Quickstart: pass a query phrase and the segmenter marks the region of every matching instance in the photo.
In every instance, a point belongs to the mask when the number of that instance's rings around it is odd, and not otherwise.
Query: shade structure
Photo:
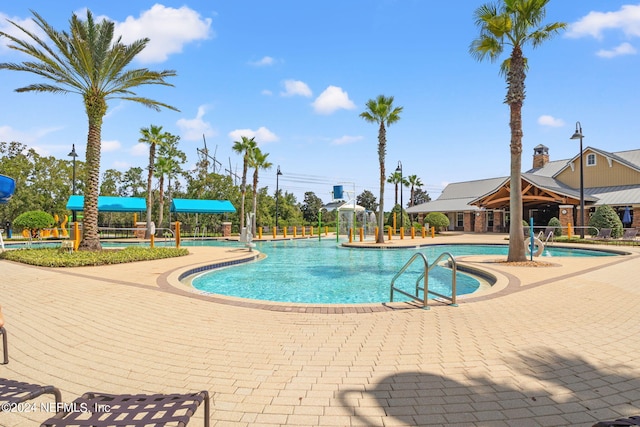
[[[171,206],[171,213],[200,213],[209,214],[232,213],[236,212],[236,210],[229,200],[210,200],[188,199],[173,199]]]
[[[15,190],[15,181],[14,179],[4,175],[0,175],[0,204],[7,203],[9,199],[13,194]]]
[[[143,198],[104,196],[98,196],[98,212],[139,212],[146,211],[146,200]],[[83,211],[84,207],[84,196],[80,195],[71,195],[66,207],[70,211]]]

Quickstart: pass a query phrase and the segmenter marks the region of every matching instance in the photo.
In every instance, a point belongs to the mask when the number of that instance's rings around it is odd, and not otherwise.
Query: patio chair
[[[3,364],[7,364],[9,362],[8,353],[7,334],[6,330],[3,326],[1,327],[0,328],[0,335],[2,335],[3,355]]]
[[[599,230],[598,234],[594,237],[594,239],[599,240],[606,240],[611,238],[611,234],[612,230],[611,228],[604,228],[600,230]]]
[[[621,240],[625,242],[632,242],[636,241],[636,238],[638,231],[635,227],[630,229],[625,229],[622,237]]]
[[[204,426],[209,427],[209,395],[207,391],[202,391],[197,393],[183,394],[162,394],[146,395],[142,394],[132,395],[127,394],[119,395],[96,393],[86,393],[70,404],[70,408],[88,408],[87,411],[60,412],[42,423],[40,427],[90,427],[125,426],[129,427],[144,426],[164,426],[169,423],[182,427],[186,426],[200,404],[204,402]]]
[[[45,386],[21,382],[3,378],[0,378],[0,402],[2,403],[0,406],[0,412],[12,409],[12,405],[21,403],[38,397],[44,394],[53,394],[55,399],[56,407],[57,408],[61,401],[61,392],[55,386]]]
[[[632,416],[628,418],[623,418],[611,421],[602,421],[597,423],[592,426],[595,427],[613,427],[636,426],[640,426],[640,416]]]

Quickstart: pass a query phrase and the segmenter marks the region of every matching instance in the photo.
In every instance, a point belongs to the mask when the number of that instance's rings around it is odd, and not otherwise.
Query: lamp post
[[[75,144],[72,144],[72,150],[68,155],[68,156],[73,158],[72,169],[73,170],[72,175],[72,195],[76,195],[76,157],[78,156],[75,150]],[[72,222],[76,223],[76,212],[74,209],[72,212]]]
[[[278,217],[279,197],[279,178],[282,174],[279,164],[277,168],[276,179],[276,202],[275,221],[276,231],[277,233],[278,223]]]
[[[400,228],[403,229],[403,178],[402,163],[398,160],[398,165],[396,169],[397,174],[399,171],[400,175],[400,224]]]
[[[578,120],[576,123],[576,128],[575,132],[570,139],[574,140],[579,139],[580,143],[580,214],[581,222],[580,235],[583,240],[584,237],[585,216],[584,195],[584,179],[583,168],[584,170],[583,161],[583,137],[582,131],[581,124]]]

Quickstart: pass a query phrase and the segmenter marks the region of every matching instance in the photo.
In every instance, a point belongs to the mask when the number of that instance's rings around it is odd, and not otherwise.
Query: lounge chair
[[[599,240],[606,240],[611,238],[611,234],[612,230],[611,228],[604,228],[600,230],[599,230],[598,234],[594,237],[594,239]]]
[[[6,330],[4,327],[0,327],[0,335],[2,335],[3,355],[3,364],[7,364],[9,361],[8,354],[7,335]]]
[[[638,231],[635,227],[630,229],[625,229],[622,237],[621,240],[625,242],[635,242]]]
[[[186,426],[190,419],[202,402],[205,404],[204,426],[209,427],[209,395],[207,391],[202,391],[197,393],[184,394],[124,395],[116,395],[97,393],[87,393],[70,404],[69,408],[88,408],[88,411],[60,412],[42,423],[40,427],[77,427],[90,426],[94,427],[121,426],[133,427],[138,426],[164,426],[170,422],[182,427]]]
[[[2,403],[0,406],[0,412],[12,409],[12,405],[16,405],[44,394],[53,394],[57,408],[61,401],[61,393],[55,386],[44,386],[0,378],[0,402]]]
[[[640,416],[632,416],[628,418],[623,418],[611,421],[602,421],[597,423],[592,426],[595,427],[613,427],[636,426],[640,426]]]

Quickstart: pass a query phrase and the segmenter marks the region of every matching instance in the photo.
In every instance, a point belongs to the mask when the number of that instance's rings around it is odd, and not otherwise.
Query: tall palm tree
[[[257,144],[254,137],[249,138],[244,136],[242,136],[240,141],[234,141],[233,151],[243,156],[243,171],[241,185],[241,197],[240,220],[240,231],[245,227],[244,220],[246,190],[247,170],[248,172],[249,161],[252,154],[253,150],[257,148]]]
[[[398,203],[398,187],[401,182],[404,182],[404,178],[402,176],[400,172],[394,171],[387,179],[387,183],[390,183],[395,185],[395,205],[399,204]]]
[[[510,169],[510,214],[509,249],[507,261],[517,262],[526,260],[522,222],[523,217],[521,171],[522,137],[522,107],[525,97],[525,81],[528,65],[522,49],[530,43],[534,49],[566,27],[566,23],[556,22],[549,24],[542,24],[546,13],[545,7],[550,0],[502,0],[495,3],[484,4],[474,11],[475,21],[480,30],[480,36],[470,44],[470,54],[480,61],[489,58],[493,63],[500,57],[506,46],[511,48],[510,56],[501,63],[501,74],[506,75],[507,87],[507,94],[504,102],[509,105],[511,138],[510,147],[511,164]]]
[[[151,233],[152,211],[153,206],[152,187],[152,179],[154,175],[156,147],[165,145],[168,133],[162,131],[162,126],[151,125],[147,128],[141,128],[140,131],[142,135],[138,142],[149,144],[149,159],[147,185],[147,202],[145,238],[150,238]]]
[[[158,150],[158,155],[155,167],[155,175],[159,180],[159,214],[158,225],[162,226],[164,218],[164,181],[166,176],[169,182],[169,187],[171,183],[171,179],[176,177],[182,170],[181,165],[187,162],[186,154],[176,147],[181,137],[167,133],[166,144],[161,145]],[[169,200],[171,196],[169,188]]]
[[[8,21],[30,39],[25,40],[1,31],[0,35],[11,41],[8,47],[30,56],[32,60],[21,63],[0,63],[0,69],[29,72],[43,78],[49,82],[32,84],[15,90],[19,92],[75,93],[82,96],[88,120],[88,131],[86,155],[86,188],[84,200],[83,237],[79,248],[86,250],[101,250],[98,232],[98,202],[100,163],[101,127],[108,107],[107,100],[120,99],[137,102],[159,111],[161,107],[178,111],[175,107],[147,98],[138,96],[133,92],[134,88],[145,85],[173,86],[164,80],[177,74],[174,70],[155,72],[145,68],[125,70],[127,66],[148,45],[148,38],[138,40],[128,45],[123,44],[120,37],[114,39],[114,23],[105,19],[96,23],[91,12],[87,10],[86,20],[82,20],[74,13],[70,19],[70,32],[58,32],[38,14],[32,11],[37,26],[46,34],[47,38],[40,38],[37,34],[14,22]]]
[[[415,192],[415,187],[420,188],[424,185],[420,178],[416,175],[415,174],[413,175],[409,175],[406,180],[408,186],[410,186],[410,196],[409,207],[414,206],[415,198],[414,200]],[[413,224],[413,214],[411,214],[411,221]]]
[[[379,125],[378,136],[378,152],[380,172],[380,200],[378,216],[378,235],[376,238],[376,243],[384,243],[384,194],[385,176],[386,138],[386,128],[399,120],[403,107],[393,107],[394,96],[387,97],[383,95],[379,95],[376,99],[370,99],[366,104],[366,110],[360,114],[361,118],[370,123],[376,123]]]
[[[253,210],[252,229],[252,233],[255,237],[257,229],[256,225],[257,207],[258,183],[258,175],[260,169],[268,170],[272,167],[272,163],[267,161],[268,153],[264,153],[257,147],[251,151],[251,155],[249,159],[249,165],[254,168],[253,179]]]

